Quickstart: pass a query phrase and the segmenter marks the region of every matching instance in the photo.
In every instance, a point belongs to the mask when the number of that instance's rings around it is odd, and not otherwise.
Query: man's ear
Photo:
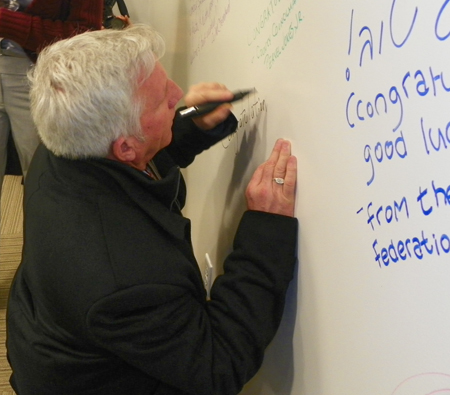
[[[131,143],[130,139],[124,137],[120,137],[112,143],[112,154],[115,159],[123,163],[127,163],[128,164],[136,160],[136,154],[135,146]]]

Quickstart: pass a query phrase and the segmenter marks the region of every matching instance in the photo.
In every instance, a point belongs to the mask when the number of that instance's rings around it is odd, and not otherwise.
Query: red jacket
[[[13,12],[6,9],[0,9],[0,37],[6,38],[17,42],[24,49],[30,52],[38,52],[46,46],[59,39],[63,39],[88,30],[97,30],[101,28],[103,15],[103,0],[34,0],[27,8],[24,12]]]

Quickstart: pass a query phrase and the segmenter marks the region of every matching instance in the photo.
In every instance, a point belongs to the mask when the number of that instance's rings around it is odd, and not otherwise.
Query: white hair
[[[123,30],[106,29],[88,32],[55,43],[42,51],[35,66],[29,74],[31,85],[31,112],[39,134],[46,147],[56,155],[72,159],[107,156],[113,141],[120,137],[135,136],[142,139],[140,120],[145,98],[137,96],[139,85],[149,77],[153,71],[157,60],[163,55],[166,47],[162,38],[152,27],[145,25],[134,25]]]

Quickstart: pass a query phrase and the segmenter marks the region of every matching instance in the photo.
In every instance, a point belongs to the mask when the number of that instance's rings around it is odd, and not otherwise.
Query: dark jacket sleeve
[[[178,111],[173,123],[173,140],[166,150],[178,166],[185,168],[194,161],[194,157],[236,131],[237,125],[237,118],[232,114],[222,123],[215,128],[211,130],[204,131],[198,128],[191,119],[183,119],[178,115],[181,108]]]
[[[217,279],[212,288],[210,301],[199,301],[187,287],[171,284],[145,284],[122,290],[99,301],[92,307],[87,317],[87,324],[94,342],[160,382],[168,394],[231,395],[239,393],[245,383],[256,373],[262,362],[264,350],[274,336],[282,317],[285,295],[292,276],[296,260],[297,220],[289,217],[249,211],[244,214],[235,239],[234,250],[227,258],[224,267],[224,274]]]

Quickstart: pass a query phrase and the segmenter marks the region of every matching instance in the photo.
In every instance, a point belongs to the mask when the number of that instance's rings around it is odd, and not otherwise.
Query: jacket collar
[[[144,173],[131,167],[118,162],[104,159],[90,161],[97,167],[109,175],[116,183],[121,190],[160,225],[164,229],[178,238],[185,239],[185,227],[188,220],[181,215],[181,209],[184,205],[185,197],[185,187],[179,167],[175,166],[171,168],[167,174],[160,180],[154,180]]]
[[[66,183],[68,188],[83,192],[87,189],[92,193],[108,197],[112,194],[125,195],[130,199],[154,220],[165,230],[181,240],[186,237],[185,228],[189,221],[181,215],[181,210],[184,205],[186,190],[179,166],[171,166],[169,170],[161,180],[153,180],[143,172],[121,163],[107,159],[72,160],[57,157],[45,148],[42,149],[48,153],[51,170],[60,181]]]

